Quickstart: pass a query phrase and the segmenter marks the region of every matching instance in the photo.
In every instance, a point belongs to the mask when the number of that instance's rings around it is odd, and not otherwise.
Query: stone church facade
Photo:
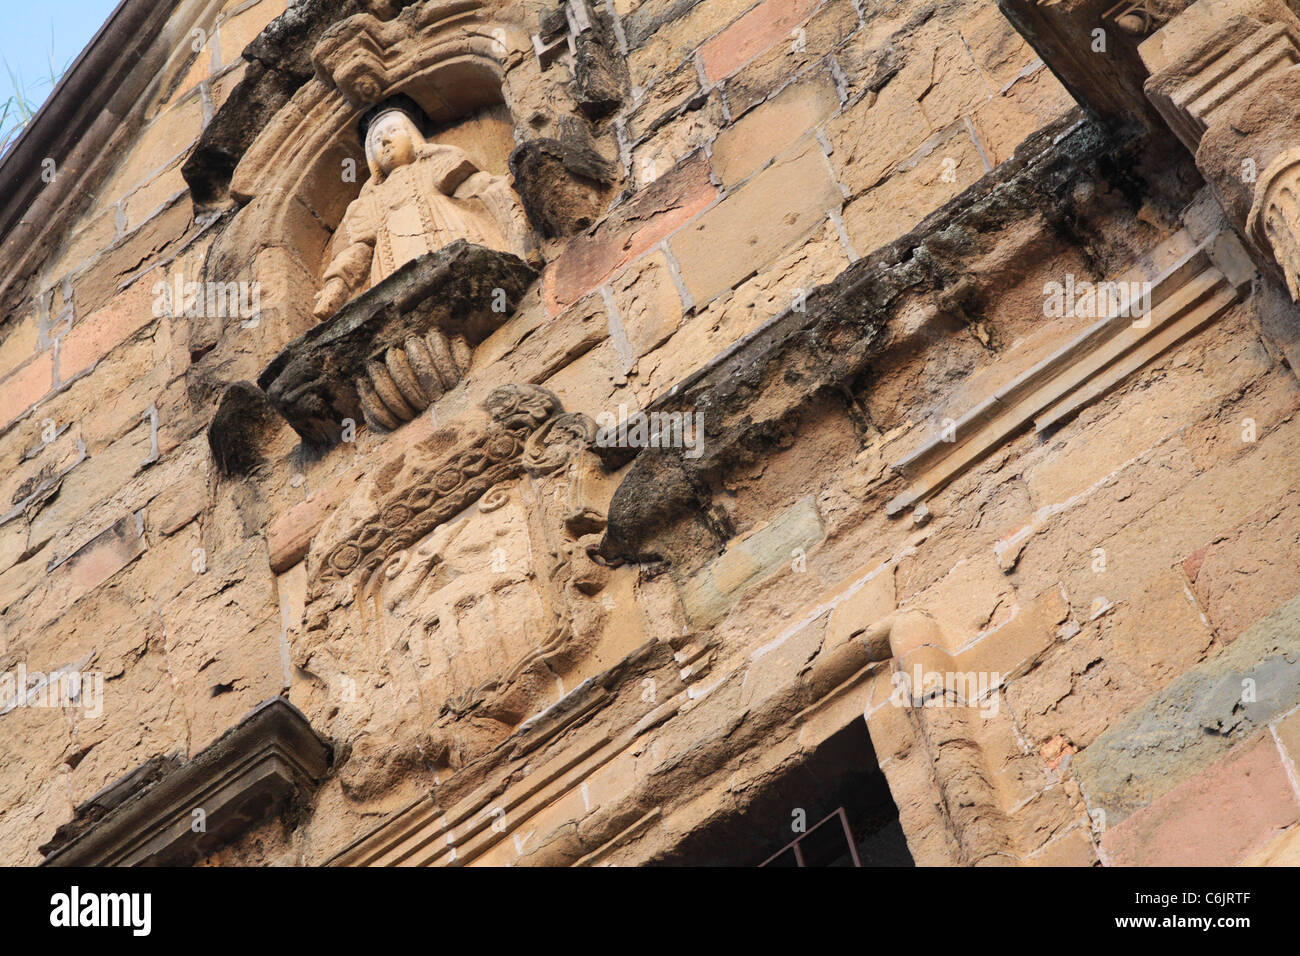
[[[1300,863],[1300,304],[1299,16],[1282,0],[125,0],[0,164],[0,848],[6,865],[1221,865]]]

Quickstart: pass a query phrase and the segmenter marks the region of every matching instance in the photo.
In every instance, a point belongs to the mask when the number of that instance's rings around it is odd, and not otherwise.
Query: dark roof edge
[[[0,199],[0,261],[5,263],[0,285],[6,294],[16,275],[12,268],[17,262],[31,268],[30,253],[43,244],[60,208],[86,184],[86,174],[96,168],[113,136],[176,51],[176,30],[165,29],[176,10],[188,6],[198,15],[211,4],[206,0],[122,0],[67,72],[0,162],[0,181],[5,187]],[[42,176],[46,159],[53,159],[57,167],[54,182],[46,183]]]
[[[176,1],[123,0],[60,80],[11,148],[0,161],[0,180],[15,186],[0,206],[0,239],[6,237],[31,200],[31,195],[41,188],[42,163],[48,157],[58,160],[68,139],[83,133],[93,119],[109,102],[118,88],[114,80],[134,67],[141,57],[137,48],[150,42],[157,31],[148,32],[149,22],[160,14],[169,15]]]

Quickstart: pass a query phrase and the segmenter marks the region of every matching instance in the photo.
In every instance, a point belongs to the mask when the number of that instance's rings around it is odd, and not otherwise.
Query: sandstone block
[[[51,572],[57,576],[57,584],[67,604],[71,604],[103,583],[144,553],[145,546],[135,515],[126,515],[97,535],[71,555]]]
[[[60,278],[81,268],[97,254],[111,245],[117,236],[117,212],[115,208],[110,208],[83,222],[67,243],[58,258],[47,267],[47,274],[53,278]]]
[[[220,47],[222,65],[240,62],[244,48],[274,19],[284,13],[288,5],[288,0],[261,0],[251,6],[237,11],[231,15],[223,15],[218,25],[217,34]]]
[[[611,283],[615,303],[625,333],[635,356],[644,355],[664,342],[677,330],[683,320],[683,303],[663,252],[656,251],[635,264]]]
[[[868,254],[911,230],[931,212],[962,192],[987,172],[986,162],[963,125],[948,133],[935,136],[912,156],[908,158],[879,185],[870,189],[847,206],[843,214],[844,226],[856,250],[861,254]]]
[[[746,279],[819,226],[831,209],[838,209],[843,201],[820,146],[814,141],[785,156],[672,237],[669,244],[680,265],[683,279],[697,306],[704,303]]]
[[[1300,766],[1300,709],[1290,713],[1272,725],[1273,732],[1280,743],[1288,759]]]
[[[853,3],[842,0],[831,0],[822,4],[807,23],[802,25],[802,34],[791,32],[789,44],[779,43],[756,57],[727,80],[725,86],[727,100],[733,116],[742,117],[788,81],[839,48],[860,26]]]
[[[1282,866],[1293,867],[1300,866],[1300,826],[1293,826],[1250,854],[1241,862],[1241,866]]]
[[[6,428],[51,390],[53,382],[53,367],[52,352],[47,351],[0,382],[0,429]]]
[[[827,647],[834,647],[843,643],[855,634],[888,616],[897,606],[892,569],[887,568],[879,572],[856,591],[836,606],[831,616],[827,639]]]
[[[544,281],[548,306],[554,315],[583,297],[621,267],[642,254],[708,206],[716,196],[716,189],[709,180],[707,160],[702,153],[697,153],[614,210],[608,218],[591,232],[572,240],[547,271]]]
[[[199,91],[195,88],[158,117],[144,129],[99,193],[103,201],[116,202],[147,181],[174,158],[187,151],[198,138],[203,126],[203,111]]]
[[[187,188],[180,171],[181,161],[177,160],[128,195],[125,200],[125,229],[130,230],[136,228],[159,211],[172,199]],[[109,234],[105,247],[111,242],[113,235]]]
[[[768,160],[783,152],[834,112],[840,105],[834,82],[828,71],[820,71],[799,82],[792,84],[771,100],[764,102],[718,135],[713,145],[712,158],[714,172],[726,188],[731,188],[754,172]]]
[[[901,163],[924,144],[936,130],[910,95],[895,84],[890,84],[877,99],[869,96],[861,99],[827,123],[827,137],[832,146],[831,158],[837,177],[855,196],[879,184]]]
[[[820,0],[764,0],[699,49],[706,77],[712,82],[717,82],[733,74],[754,56],[781,41],[793,42],[791,31],[810,16]]]
[[[795,503],[770,524],[729,547],[726,552],[690,578],[681,588],[682,600],[689,618],[696,626],[707,627],[720,621],[748,587],[784,569],[788,569],[797,549],[807,549],[822,539],[823,531],[820,517],[811,496]]]
[[[19,316],[7,324],[0,336],[0,378],[6,376],[34,354],[38,345],[39,334],[35,314],[28,313]]]
[[[103,357],[143,327],[155,321],[154,310],[155,295],[151,276],[145,276],[117,296],[111,303],[80,320],[61,338],[59,348],[59,376],[61,381],[67,381],[90,368]]]
[[[1074,758],[1072,765],[1094,808],[1105,810],[1112,825],[1160,798],[1222,758],[1227,751],[1300,703],[1300,598],[1295,598],[1251,629],[1220,654],[1190,670]]]
[[[642,87],[649,86],[655,77],[673,70],[693,53],[704,39],[718,32],[751,5],[752,0],[651,0],[641,7],[625,26],[630,50],[628,65],[633,84]]]
[[[1273,839],[1278,831],[1295,825],[1300,819],[1300,807],[1272,737],[1264,731],[1182,783],[1152,805],[1139,811],[1104,833],[1100,841],[1112,865],[1165,866],[1232,866]]]
[[[1038,867],[1090,867],[1098,864],[1097,854],[1089,833],[1089,828],[1085,825],[1076,828],[1057,838],[1026,859],[1026,865]]]

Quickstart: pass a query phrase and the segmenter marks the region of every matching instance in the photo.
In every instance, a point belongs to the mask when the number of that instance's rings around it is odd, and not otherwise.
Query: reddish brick
[[[37,352],[39,344],[38,329],[36,319],[33,313],[12,321],[7,328],[0,329],[0,378],[7,375]]]
[[[1233,866],[1282,830],[1300,820],[1300,809],[1272,735],[1266,730],[1229,752],[1224,758],[1106,832],[1101,841],[1113,865],[1170,866]]]
[[[51,353],[47,351],[28,364],[0,382],[0,428],[5,428],[19,417],[51,389],[53,381],[53,366]]]
[[[821,0],[765,0],[700,48],[700,53],[706,76],[712,82],[717,82],[733,74],[752,58],[778,42],[791,39],[791,31],[808,17]]]
[[[144,277],[112,300],[108,305],[76,323],[60,340],[59,379],[65,382],[90,367],[141,328],[154,321],[153,307],[156,297],[152,290],[157,281],[161,281],[161,273],[154,272]]]
[[[718,193],[709,178],[707,158],[698,151],[613,212],[593,233],[573,239],[549,269],[544,285],[547,304],[552,315],[557,315],[598,286],[616,271],[649,249],[708,206]]]
[[[145,551],[144,543],[139,533],[135,516],[128,514],[87,542],[51,573],[57,578],[57,589],[68,606],[110,578]]]
[[[1195,584],[1201,567],[1209,550],[1209,546],[1205,546],[1194,552],[1185,559],[1182,564],[1183,569],[1190,583]]]

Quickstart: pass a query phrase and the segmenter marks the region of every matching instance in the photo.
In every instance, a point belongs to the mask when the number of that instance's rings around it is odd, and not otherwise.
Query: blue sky
[[[41,103],[51,92],[50,76],[52,59],[56,77],[71,64],[116,7],[119,0],[0,0],[0,55],[13,73],[21,78],[22,89],[33,104]],[[0,65],[0,104],[16,92],[9,72]]]

